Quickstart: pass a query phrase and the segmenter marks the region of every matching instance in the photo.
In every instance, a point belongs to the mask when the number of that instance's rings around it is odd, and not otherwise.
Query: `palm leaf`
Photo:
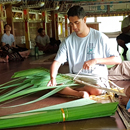
[[[14,116],[14,119],[13,116],[13,115],[6,117],[1,117],[0,120],[0,127],[1,129],[6,128],[10,128],[30,126],[45,124],[55,123],[57,122],[70,121],[86,119],[99,117],[110,116],[114,114],[117,108],[117,104],[119,104],[115,102],[113,103],[105,103],[107,104],[95,103],[93,104],[76,107],[66,108],[63,109],[49,110],[39,112],[35,112],[31,113],[21,114],[17,117]],[[64,114],[63,116],[63,112],[64,110]]]
[[[34,93],[42,90],[51,89],[49,90],[54,89],[52,91],[33,101],[28,102],[23,104],[15,105],[17,106],[24,105],[36,102],[46,98],[56,93],[64,88],[68,86],[75,86],[78,84],[75,84],[72,77],[67,76],[60,74],[59,73],[56,79],[58,84],[62,84],[58,86],[48,87],[47,88],[47,84],[50,79],[50,75],[49,70],[42,68],[33,68],[35,69],[30,69],[17,72],[11,77],[16,78],[21,76],[23,80],[24,79],[22,83],[18,83],[2,87],[1,89],[9,88],[14,87],[16,87],[15,88],[8,92],[0,96],[0,102],[2,102],[7,101],[11,99],[20,97],[21,96],[25,96],[23,95]],[[32,88],[31,86],[36,86]],[[63,82],[64,81],[66,82]]]

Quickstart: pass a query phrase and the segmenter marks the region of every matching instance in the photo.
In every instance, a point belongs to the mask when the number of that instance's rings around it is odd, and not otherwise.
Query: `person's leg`
[[[21,55],[24,59],[26,55],[25,52],[19,52],[20,56]]]
[[[8,62],[9,60],[9,56],[7,55],[4,59],[5,62]]]
[[[103,92],[103,90],[99,89],[89,86],[85,86],[81,88],[76,88],[77,91],[85,91],[89,93],[89,95],[101,95]]]
[[[129,100],[129,98],[125,96],[119,96],[119,104],[124,105],[126,106]]]
[[[4,58],[0,58],[0,62],[8,62],[9,56],[8,55]]]
[[[119,37],[118,35],[116,39],[119,46],[121,46],[124,50],[123,54],[122,54],[125,60],[127,60],[126,54],[127,54],[128,49],[126,45],[126,44],[130,42],[130,36],[122,33],[121,35],[120,33]]]
[[[89,98],[89,94],[87,92],[83,91],[77,91],[72,89],[68,87],[65,88],[58,93],[68,95],[75,96],[81,98]]]
[[[126,57],[127,50],[128,50],[127,46],[126,46],[124,41],[120,39],[117,39],[118,45],[122,47],[124,50],[124,51],[122,55]]]
[[[25,51],[19,52],[19,53],[23,58],[27,58],[29,56],[30,52],[30,50]]]
[[[129,80],[130,78],[130,61],[121,61],[123,62],[119,64],[112,67],[113,68],[108,69],[108,76],[109,80]]]
[[[30,50],[28,50],[23,52],[25,53],[25,58],[29,58],[28,57],[30,53]]]

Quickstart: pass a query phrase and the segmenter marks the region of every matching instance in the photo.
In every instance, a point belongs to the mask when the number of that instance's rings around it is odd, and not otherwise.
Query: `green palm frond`
[[[75,84],[72,77],[67,76],[60,74],[59,73],[56,79],[57,80],[57,84],[61,84],[61,85],[50,87],[51,86],[47,86],[48,82],[50,79],[50,74],[49,70],[39,67],[41,68],[37,68],[25,70],[14,73],[15,74],[11,77],[13,78],[17,78],[20,80],[15,79],[14,81],[18,81],[21,83],[17,83],[11,82],[10,81],[7,83],[13,83],[15,84],[11,84],[6,86],[5,87],[6,83],[0,88],[2,90],[12,88],[11,90],[7,92],[0,96],[0,103],[6,101],[11,100],[11,99],[26,95],[27,94],[29,94],[37,92],[43,90],[49,89],[51,92],[48,93],[37,99],[33,101],[28,102],[23,104],[16,105],[15,107],[20,105],[24,105],[36,102],[46,98],[56,93],[64,88],[68,86],[75,86],[78,84]],[[33,89],[32,87],[33,85]]]
[[[117,104],[119,104],[115,102],[113,103],[108,103],[104,104],[98,103],[93,103],[89,105],[86,105],[74,107],[62,108],[63,109],[48,110],[36,112],[29,113],[17,114],[18,115],[14,114],[9,116],[0,117],[0,127],[1,129],[8,128],[22,127],[29,126],[39,125],[46,124],[61,122],[66,121],[70,121],[86,119],[93,118],[101,117],[110,116],[114,114],[117,108]],[[63,114],[64,111],[64,116]],[[81,100],[80,102],[82,102]]]
[[[117,108],[118,103],[114,102],[115,103],[108,103],[104,104],[98,103],[95,101],[88,99],[79,99],[77,100],[68,102],[56,105],[38,109],[19,113],[17,113],[5,116],[0,117],[0,129],[30,126],[59,122],[77,120],[92,118],[108,116],[110,116],[114,114]],[[13,78],[17,78],[1,85],[0,86],[0,91],[5,92],[3,91],[7,92],[3,94],[0,97],[0,103],[4,104],[15,100],[19,98],[24,97],[28,95],[36,93],[36,92],[48,89],[50,90],[49,92],[43,95],[39,98],[32,101],[21,104],[20,104],[13,106],[8,106],[8,108],[11,107],[15,107],[25,105],[39,101],[44,99],[54,94],[68,86],[70,87],[72,86],[76,86],[75,82],[73,81],[73,77],[70,77],[66,75],[60,74],[58,74],[56,79],[57,81],[58,86],[52,86],[54,87],[47,86],[47,84],[50,79],[50,74],[49,70],[42,68],[35,68],[33,69],[25,70],[17,72],[11,77]]]

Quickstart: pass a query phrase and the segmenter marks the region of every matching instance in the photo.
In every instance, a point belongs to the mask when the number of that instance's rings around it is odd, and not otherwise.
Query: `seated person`
[[[119,64],[121,63],[121,59],[117,51],[112,48],[109,43],[109,38],[104,34],[94,29],[90,28],[86,25],[86,14],[83,8],[83,7],[78,6],[74,6],[69,9],[69,10],[67,14],[70,22],[70,25],[74,31],[74,32],[69,35],[65,40],[63,40],[60,46],[57,54],[51,66],[50,71],[50,80],[47,85],[50,86],[55,86],[57,85],[56,81],[56,77],[60,66],[66,62],[68,62],[69,66],[69,69],[70,73],[75,75],[79,74],[83,75],[87,77],[87,75],[92,76],[92,77],[97,76],[97,81],[96,85],[102,87],[108,87],[109,89],[109,85],[107,80],[108,76],[108,71],[106,65],[110,65]],[[104,93],[104,91],[100,89],[96,88],[93,87],[89,85],[84,85],[86,86],[82,86],[75,89],[71,89],[70,87],[67,87],[60,91],[59,93],[78,97],[82,98],[88,98],[90,94],[91,95],[100,95]],[[104,79],[104,81],[100,82],[100,79]]]
[[[60,40],[56,40],[55,38],[50,38],[50,43],[51,47],[50,48],[51,52],[57,53],[56,52],[58,51],[59,47],[59,46],[61,42]]]
[[[130,14],[129,16],[124,18],[122,22],[121,31],[123,32],[118,36],[117,37],[117,41],[118,45],[122,47],[124,50],[123,54],[122,54],[125,60],[127,60],[126,54],[127,54],[128,49],[126,45],[126,44],[130,42]]]
[[[126,90],[125,92],[127,97],[129,98],[129,101],[127,103],[127,107],[125,108],[129,111],[127,112],[130,112],[130,85]]]
[[[36,46],[38,46],[39,50],[43,51],[47,51],[49,46],[50,41],[49,36],[45,34],[45,30],[43,28],[39,28],[38,30],[39,36],[38,34],[35,40],[36,42]]]
[[[128,110],[129,113],[130,111],[130,86],[126,88],[125,89],[125,93],[127,97],[121,96],[119,96],[119,100],[120,104],[125,105],[127,110]]]
[[[109,74],[108,76],[110,80],[130,80],[130,61],[123,61],[121,64],[113,66],[113,67],[108,70],[108,74]],[[125,88],[124,88],[126,96],[119,96],[119,102],[121,105],[125,105],[127,110],[128,110],[129,113],[130,111],[130,86]]]
[[[12,47],[14,51],[19,51],[19,53],[23,58],[27,58],[30,53],[30,51],[28,50],[20,52],[18,49],[18,47],[16,47],[14,43],[15,39],[14,41],[14,36],[10,33],[11,29],[11,26],[9,24],[5,24],[4,26],[4,30],[5,32],[2,37],[1,39],[2,45],[3,46],[7,45],[7,43],[12,50]]]

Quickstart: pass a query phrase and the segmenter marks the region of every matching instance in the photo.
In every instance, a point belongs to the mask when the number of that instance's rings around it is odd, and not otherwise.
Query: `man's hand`
[[[53,78],[48,82],[47,86],[56,86],[57,85],[56,80],[57,79]]]
[[[96,59],[94,59],[84,62],[83,69],[88,70],[92,68],[97,62]]]

